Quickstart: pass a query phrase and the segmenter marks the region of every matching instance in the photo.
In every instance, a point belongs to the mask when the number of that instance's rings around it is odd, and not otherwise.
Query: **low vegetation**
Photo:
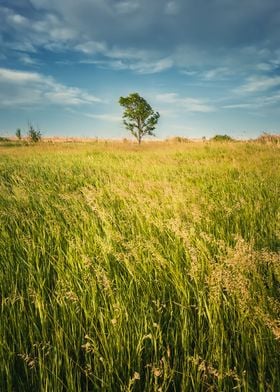
[[[15,134],[18,140],[21,140],[22,138],[22,133],[20,128],[17,129]]]
[[[9,140],[9,139],[5,137],[1,137],[0,135],[0,142],[8,142]]]
[[[226,134],[222,135],[218,134],[214,136],[211,140],[213,141],[224,142],[233,141],[233,138]]]
[[[42,137],[40,130],[34,128],[34,126],[30,124],[29,126],[28,135],[29,140],[33,143],[37,143],[37,142],[41,141]]]
[[[271,144],[280,145],[280,135],[267,133],[263,133],[262,135],[257,138],[257,141],[264,144]]]
[[[279,228],[279,149],[261,143],[142,143],[93,143],[37,144],[33,147],[11,148],[0,147],[0,300],[1,306],[0,337],[0,390],[9,392],[68,391],[217,391],[274,392],[280,390],[280,299]]]
[[[176,137],[172,137],[165,140],[170,143],[170,142],[179,143],[188,143],[192,141],[188,138],[181,136],[174,136]]]

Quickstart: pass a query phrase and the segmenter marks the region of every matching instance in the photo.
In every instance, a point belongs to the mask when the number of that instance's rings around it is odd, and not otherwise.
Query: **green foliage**
[[[140,150],[131,143],[101,142],[89,144],[71,143],[45,144],[31,149],[20,143],[21,149],[0,147],[0,337],[0,390],[7,392],[66,392],[116,391],[131,392],[177,391],[272,392],[280,391],[280,333],[279,328],[280,306],[279,296],[280,278],[279,249],[279,150],[269,145],[257,143],[146,143]]]
[[[225,134],[226,135],[218,135],[220,134],[216,135],[210,140],[215,141],[221,141],[223,142],[231,141],[235,140],[231,137]]]
[[[42,137],[42,135],[40,131],[35,129],[30,123],[29,125],[28,136],[31,142],[36,143],[40,141],[41,141]]]
[[[0,142],[9,142],[9,139],[5,137],[1,137],[0,135]]]
[[[126,97],[120,97],[119,102],[125,109],[123,114],[124,124],[126,127],[137,140],[140,145],[142,138],[146,135],[150,135],[155,136],[154,131],[158,122],[160,116],[158,112],[154,112],[152,108],[145,99],[141,97],[138,93],[133,93]]]
[[[20,141],[22,138],[21,130],[19,127],[16,131],[15,136],[16,134],[16,136]]]

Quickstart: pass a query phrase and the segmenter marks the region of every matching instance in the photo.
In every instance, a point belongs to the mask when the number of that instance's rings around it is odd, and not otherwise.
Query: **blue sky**
[[[219,133],[226,133],[236,137],[247,138],[254,137],[265,131],[280,133],[280,0],[58,0],[0,0],[0,135],[12,135],[18,127],[26,130],[28,121],[39,127],[45,136],[127,137],[127,133],[122,124],[122,109],[117,102],[120,97],[136,91],[144,97],[161,116],[156,133],[159,139],[179,134],[188,137],[207,137]]]

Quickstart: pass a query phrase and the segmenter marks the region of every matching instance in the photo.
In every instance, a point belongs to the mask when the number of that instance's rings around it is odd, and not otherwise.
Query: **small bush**
[[[182,136],[177,136],[167,139],[168,142],[183,143],[188,143],[191,141],[187,138]]]
[[[231,137],[225,134],[223,135],[218,135],[220,134],[216,135],[210,140],[215,141],[220,141],[225,142],[231,141],[235,140]]]
[[[15,134],[19,141],[20,140],[22,139],[21,129],[19,128],[17,129]]]
[[[35,143],[39,142],[42,138],[42,136],[40,131],[35,129],[32,125],[29,125],[29,127],[28,136],[31,142]]]
[[[1,137],[0,135],[0,142],[9,142],[9,139],[5,137]]]

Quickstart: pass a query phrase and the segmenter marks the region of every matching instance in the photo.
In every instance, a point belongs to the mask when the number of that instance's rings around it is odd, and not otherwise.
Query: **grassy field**
[[[217,143],[147,143],[139,147],[130,143],[44,143],[27,146],[8,144],[0,146],[0,301],[1,307],[0,330],[0,390],[4,392],[159,391],[276,391],[280,391],[280,300],[279,219],[280,149],[271,145],[241,142]]]

